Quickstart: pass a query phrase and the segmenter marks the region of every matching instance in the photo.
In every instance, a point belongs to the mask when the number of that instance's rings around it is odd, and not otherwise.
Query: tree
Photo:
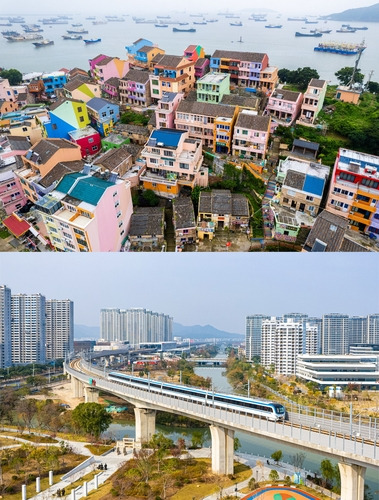
[[[32,422],[37,412],[37,407],[35,399],[23,399],[18,402],[16,409],[17,414],[28,429],[28,432],[30,432],[32,426]]]
[[[149,206],[157,206],[159,203],[159,199],[155,192],[153,190],[149,190],[149,189],[145,191],[144,191],[142,195],[142,196]]]
[[[234,440],[234,451],[236,452],[241,447],[241,443],[238,437],[235,437]]]
[[[279,464],[280,461],[283,455],[283,454],[282,450],[277,450],[271,454],[271,458],[277,463],[275,464]]]
[[[278,472],[274,469],[272,469],[269,474],[269,479],[270,481],[275,482],[279,480],[279,476]]]
[[[303,468],[304,461],[306,456],[305,453],[300,452],[296,452],[291,458],[291,462],[294,467],[295,471],[298,472]]]
[[[331,486],[333,482],[333,480],[335,476],[335,470],[332,464],[329,459],[326,459],[322,460],[320,465],[321,475],[323,479],[323,482],[324,486],[328,486],[327,485]]]
[[[351,80],[353,74],[354,68],[352,67],[344,67],[335,73],[335,75],[339,82],[343,85],[348,85]],[[364,76],[360,71],[358,68],[354,76],[354,82],[357,83],[361,83],[363,82]]]
[[[103,406],[97,403],[81,403],[73,410],[72,415],[73,422],[83,431],[97,438],[108,428],[112,420],[112,416],[107,412]]]
[[[11,86],[18,85],[22,82],[22,73],[16,69],[12,69],[6,70],[5,69],[0,72],[0,77],[8,80]]]
[[[379,83],[377,82],[370,81],[367,85],[367,90],[371,93],[379,93]]]
[[[297,74],[295,78],[295,82],[300,88],[305,90],[307,87],[311,79],[317,79],[319,78],[319,74],[316,70],[309,67],[302,67],[304,68],[299,68],[296,72]]]
[[[148,444],[148,447],[154,449],[154,454],[157,459],[158,469],[158,473],[160,470],[160,464],[165,456],[167,456],[170,450],[174,445],[173,441],[169,438],[165,437],[161,432],[154,434]]]
[[[199,430],[194,430],[196,431],[193,431],[191,439],[191,444],[193,448],[202,448],[203,445],[205,440],[205,436],[203,432]]]

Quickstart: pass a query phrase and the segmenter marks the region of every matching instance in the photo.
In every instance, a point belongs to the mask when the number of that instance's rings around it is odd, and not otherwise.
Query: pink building
[[[93,78],[94,78],[95,74],[94,72],[95,72],[96,65],[107,57],[109,57],[103,54],[100,54],[98,55],[92,59],[89,60],[90,69],[90,73]]]
[[[67,174],[57,186],[55,190],[38,201],[36,208],[40,211],[48,235],[54,248],[59,251],[94,252],[115,252],[120,251],[129,230],[131,217],[133,210],[130,183],[117,178],[117,174],[111,174],[107,176],[103,173],[92,170],[90,165],[85,165],[83,172]]]
[[[164,92],[161,99],[158,102],[157,108],[155,112],[156,116],[156,128],[174,128],[174,124],[176,109],[178,108],[179,104],[184,97],[184,94],[180,93],[168,92]]]
[[[152,101],[151,97],[149,72],[144,70],[132,69],[127,72],[124,78],[120,79],[119,91],[121,103],[126,105],[147,107],[151,105]]]
[[[141,155],[146,162],[146,171],[141,177],[144,189],[149,189],[154,191],[162,197],[171,198],[177,197],[182,186],[187,186],[191,188],[196,186],[205,187],[208,185],[208,169],[202,166],[203,159],[202,152],[202,142],[198,140],[189,139],[187,132],[173,129],[159,129],[153,131]]]
[[[30,146],[30,142],[26,137],[22,136],[15,136],[6,136],[0,137],[0,167],[4,167],[12,165],[14,168],[18,167],[22,165],[22,161],[21,157],[29,150]]]
[[[12,171],[7,171],[9,172],[0,173],[0,200],[2,207],[5,211],[7,215],[11,215],[14,211],[20,209],[26,204],[27,200],[22,190],[20,180],[16,177]]]
[[[94,79],[102,85],[104,85],[105,82],[114,77],[119,78],[123,78],[129,70],[130,65],[128,61],[122,60],[116,57],[109,57],[107,56],[94,63],[93,71],[91,67]]]
[[[262,160],[265,158],[267,150],[270,131],[270,124],[271,120],[270,116],[261,116],[257,115],[253,112],[246,111],[242,111],[239,115],[235,124],[234,130],[232,151],[234,156],[241,156],[245,158]]]
[[[195,76],[196,80],[203,77],[205,74],[209,72],[210,63],[209,59],[205,58],[199,58],[195,63]]]
[[[264,114],[272,116],[274,122],[286,126],[291,126],[296,119],[300,112],[303,99],[303,93],[291,91],[288,90],[278,89],[273,92],[269,98]]]

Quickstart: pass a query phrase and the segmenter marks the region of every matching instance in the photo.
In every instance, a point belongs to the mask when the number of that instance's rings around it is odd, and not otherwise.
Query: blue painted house
[[[94,98],[87,102],[87,108],[89,117],[91,121],[91,125],[103,136],[107,136],[112,130],[114,126],[120,119],[120,108],[118,105],[111,103],[105,99],[99,98]]]
[[[87,127],[90,123],[90,119],[88,113],[85,103],[79,100],[71,99],[63,99],[51,105],[49,111],[49,119],[41,119],[40,122],[45,137],[53,138],[70,139],[69,132]]]
[[[125,48],[128,54],[133,55],[131,56],[136,55],[137,51],[143,47],[148,46],[152,47],[154,42],[150,42],[152,41],[145,39],[141,38],[137,40],[132,44],[133,45],[127,46]]]
[[[64,87],[68,80],[66,73],[63,71],[55,71],[57,72],[47,73],[43,74],[41,78],[45,87],[45,93],[50,96],[54,94],[56,90]]]

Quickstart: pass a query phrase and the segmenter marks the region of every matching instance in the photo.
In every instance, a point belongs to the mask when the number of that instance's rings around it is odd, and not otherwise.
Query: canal
[[[270,459],[271,454],[280,449],[283,453],[283,457],[280,463],[291,463],[292,457],[300,451],[295,447],[279,442],[277,443],[255,435],[236,431],[235,436],[239,439],[241,446],[238,451],[244,453],[261,456],[264,459]],[[233,393],[233,390],[223,373],[225,369],[221,367],[198,367],[194,369],[197,375],[212,378],[214,389],[219,392]],[[175,441],[179,438],[184,438],[189,445],[191,442],[191,436],[194,431],[201,431],[205,436],[204,446],[209,447],[211,443],[208,429],[204,428],[186,428],[161,426],[157,425],[157,431],[161,432]],[[111,425],[107,432],[118,439],[120,439],[126,435],[134,438],[135,432],[134,424],[129,421],[125,422],[118,421]],[[367,468],[365,482],[368,486],[372,495],[373,500],[379,499],[379,479],[377,469],[371,468]],[[311,472],[320,474],[320,462],[324,459],[321,455],[307,451],[304,463],[304,469]]]

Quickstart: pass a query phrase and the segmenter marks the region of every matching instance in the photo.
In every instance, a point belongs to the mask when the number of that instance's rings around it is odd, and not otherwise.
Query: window
[[[155,89],[153,89],[153,94],[159,94],[159,90]]]
[[[72,237],[69,233],[63,232],[63,234],[66,238],[71,239],[72,239]]]
[[[164,160],[165,167],[166,166],[174,167],[172,166],[174,166],[174,162],[170,160]]]
[[[90,144],[94,142],[94,138],[89,138],[88,140],[88,144],[89,142]]]
[[[93,147],[92,145],[92,151],[97,151],[98,150],[98,146],[94,145]]]
[[[114,110],[111,109],[109,113],[110,115],[114,115]]]
[[[150,163],[155,164],[159,163],[158,162],[158,159],[154,158],[151,158],[150,161]]]
[[[82,111],[82,107],[78,107],[77,111],[79,112],[77,113],[81,113]]]
[[[57,130],[58,126],[57,128],[57,124],[53,123],[52,125],[52,129],[55,130]]]
[[[356,178],[354,175],[345,173],[346,172],[342,172],[339,174],[340,178],[340,179],[349,181],[350,182],[355,182]],[[362,182],[363,184],[363,181]]]
[[[306,196],[306,200],[309,201],[313,201],[314,199],[314,197],[310,196]]]
[[[81,116],[80,115],[79,120],[81,123],[84,122],[84,118],[85,117]]]
[[[242,134],[244,135],[248,135],[248,130],[242,130]]]
[[[152,148],[151,152],[154,154],[160,154],[160,149],[156,148]]]
[[[189,164],[183,163],[179,163],[180,170],[181,169],[185,169],[189,170]]]
[[[22,131],[27,132],[27,127],[23,127],[22,130]]]
[[[362,184],[362,185],[376,189],[378,188],[379,184],[379,182],[378,181],[370,180],[372,179],[363,178],[361,182]]]

